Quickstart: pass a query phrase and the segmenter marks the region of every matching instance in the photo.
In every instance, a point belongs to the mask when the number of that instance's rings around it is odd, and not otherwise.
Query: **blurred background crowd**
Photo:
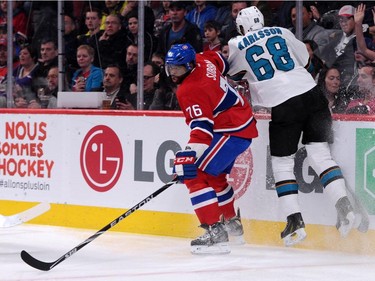
[[[57,108],[57,90],[80,92],[104,92],[111,100],[111,109],[131,110],[139,108],[137,94],[141,87],[143,93],[142,110],[179,110],[176,94],[176,86],[170,82],[163,69],[165,54],[173,43],[189,42],[197,52],[212,50],[217,51],[228,57],[228,40],[237,35],[235,20],[240,10],[249,6],[257,6],[265,16],[265,26],[278,26],[290,29],[305,44],[311,59],[310,73],[325,93],[332,113],[363,114],[375,114],[375,50],[374,1],[302,1],[302,12],[296,6],[296,1],[109,1],[63,1],[63,50],[58,49],[58,1],[0,1],[0,107],[9,107],[9,95],[7,95],[9,46],[12,50],[12,99],[11,108]],[[235,84],[238,91],[250,99],[251,95],[245,82]],[[8,36],[8,5],[11,5],[13,34]],[[138,79],[138,57],[141,53],[143,58],[143,79]],[[138,33],[141,25],[143,30],[143,48],[139,50]],[[144,17],[139,16],[138,4],[144,5]],[[302,34],[298,34],[298,20],[302,17]],[[254,108],[255,112],[268,113],[268,108]],[[59,85],[59,73],[63,73],[63,85]],[[63,55],[62,66],[58,62],[59,55]],[[142,80],[142,87],[136,85]]]

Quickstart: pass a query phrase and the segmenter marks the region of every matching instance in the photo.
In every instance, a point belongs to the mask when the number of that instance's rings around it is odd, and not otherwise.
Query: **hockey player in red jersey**
[[[193,254],[203,254],[230,253],[228,234],[242,238],[243,230],[239,214],[236,215],[234,204],[234,190],[227,182],[226,175],[229,174],[237,156],[246,150],[257,135],[256,123],[250,105],[235,89],[230,86],[224,77],[229,65],[219,53],[210,51],[197,55],[190,44],[176,44],[171,47],[166,56],[166,72],[173,82],[178,84],[177,95],[179,104],[185,116],[186,123],[190,128],[190,138],[185,149],[176,153],[173,170],[178,177],[179,181],[185,183],[189,191],[191,201],[202,228],[206,230],[204,234],[191,242],[191,250]]]

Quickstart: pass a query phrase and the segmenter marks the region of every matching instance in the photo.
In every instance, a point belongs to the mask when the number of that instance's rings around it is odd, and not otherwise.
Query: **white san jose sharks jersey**
[[[229,60],[230,68],[228,74],[235,79],[237,74],[246,72],[243,77],[249,81],[252,104],[267,107],[273,107],[278,105],[292,97],[302,94],[313,88],[316,84],[310,73],[304,68],[308,63],[309,56],[305,44],[297,39],[292,32],[284,28],[278,27],[265,27],[258,30],[249,32],[244,36],[237,36],[229,41]]]

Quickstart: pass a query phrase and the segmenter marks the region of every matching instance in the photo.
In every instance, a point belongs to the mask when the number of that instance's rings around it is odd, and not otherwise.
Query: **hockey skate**
[[[244,230],[243,232],[243,227],[241,221],[240,211],[238,207],[237,211],[237,215],[234,217],[228,220],[224,223],[226,231],[227,231],[229,236],[230,244],[235,245],[241,245],[245,244],[245,241],[243,236]]]
[[[192,254],[202,255],[207,254],[229,254],[230,252],[229,242],[228,235],[227,231],[226,231],[222,222],[218,222],[211,225],[204,224],[200,226],[206,230],[206,231],[203,235],[192,241],[191,242],[191,250]]]
[[[289,215],[287,218],[287,224],[285,228],[281,233],[281,237],[284,241],[284,245],[288,247],[293,246],[304,240],[306,238],[305,225],[301,214],[300,212]]]
[[[338,200],[335,206],[337,210],[337,220],[336,227],[340,233],[342,237],[346,237],[349,233],[352,228],[353,228],[355,220],[355,216],[352,205],[351,204],[347,196],[344,196]]]
[[[359,232],[365,233],[368,231],[369,227],[369,217],[368,213],[366,209],[361,201],[351,189],[346,184],[346,187],[348,198],[352,205],[354,214],[355,214],[355,220],[353,228],[357,228]]]

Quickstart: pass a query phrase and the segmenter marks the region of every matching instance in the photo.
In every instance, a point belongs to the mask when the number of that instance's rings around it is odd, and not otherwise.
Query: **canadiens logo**
[[[237,199],[244,195],[250,185],[253,173],[253,159],[251,149],[250,147],[240,155],[237,158],[229,176],[228,177],[228,183],[232,185],[235,193],[235,199]]]

